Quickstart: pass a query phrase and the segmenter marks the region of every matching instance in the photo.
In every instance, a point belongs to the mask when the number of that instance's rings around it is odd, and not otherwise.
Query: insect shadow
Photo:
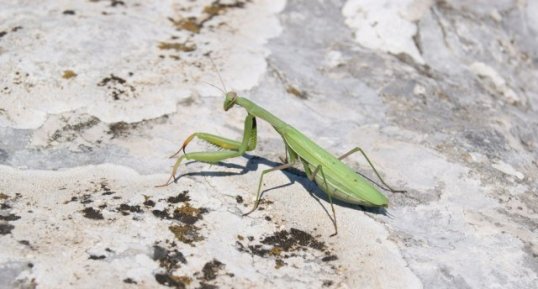
[[[240,169],[236,172],[228,172],[211,170],[211,171],[204,170],[195,172],[188,172],[177,176],[173,181],[177,183],[180,178],[185,177],[201,176],[206,177],[219,177],[243,175],[249,172],[258,171],[259,165],[261,164],[274,167],[282,164],[265,158],[249,154],[245,154],[242,156],[248,160],[244,166],[226,162],[217,162],[210,165],[215,166],[233,169]],[[288,183],[262,189],[260,198],[263,198],[264,194],[277,189],[289,186],[297,182],[315,199],[329,217],[332,216],[322,203],[321,200],[323,200],[328,204],[330,201],[327,195],[313,182],[309,180],[304,172],[296,168],[292,167],[282,171],[289,181]],[[333,203],[336,205],[369,213],[391,217],[386,208],[378,207],[366,207],[348,203],[333,199]],[[196,161],[190,161],[184,164],[187,166],[194,163],[199,163]],[[369,180],[371,179],[360,173],[364,177]]]

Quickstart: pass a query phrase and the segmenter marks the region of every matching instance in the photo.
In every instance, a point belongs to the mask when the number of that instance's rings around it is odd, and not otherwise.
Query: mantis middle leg
[[[262,185],[262,181],[265,174],[274,171],[280,170],[284,170],[294,165],[290,163],[286,163],[288,164],[283,164],[273,168],[269,169],[263,171],[260,177],[258,187],[256,198],[254,205],[252,209],[246,213],[242,214],[244,216],[248,215],[256,210],[260,202],[260,194]]]
[[[407,191],[403,190],[395,190],[390,187],[383,179],[380,175],[377,170],[372,163],[363,150],[359,147],[356,147],[344,154],[337,159],[342,160],[356,152],[360,152],[362,155],[367,161],[370,166],[371,167],[378,178],[386,187],[386,188],[383,187],[376,183],[376,185],[377,185],[382,188],[390,191],[393,193],[404,193]],[[364,176],[366,178],[375,183],[375,182]]]
[[[205,133],[194,133],[185,140],[182,146],[174,156],[185,148],[191,140],[195,137],[199,138],[225,150],[213,152],[200,152],[186,153],[178,158],[173,167],[171,175],[167,182],[161,186],[167,186],[175,180],[177,171],[179,166],[184,159],[190,160],[194,160],[209,163],[215,163],[227,159],[237,157],[242,155],[247,151],[253,150],[256,146],[256,120],[254,116],[250,114],[248,114],[245,120],[243,138],[241,142],[234,141],[223,137]]]
[[[259,204],[260,200],[260,195],[262,184],[263,178],[265,174],[271,172],[280,170],[284,170],[293,166],[297,158],[297,156],[293,151],[288,149],[287,145],[286,144],[286,163],[273,168],[262,171],[262,173],[259,180],[257,193],[256,198],[254,205],[252,209],[246,213],[242,214],[244,216],[248,215],[256,210]],[[289,159],[291,161],[287,162]],[[288,155],[289,153],[289,157],[288,159]]]

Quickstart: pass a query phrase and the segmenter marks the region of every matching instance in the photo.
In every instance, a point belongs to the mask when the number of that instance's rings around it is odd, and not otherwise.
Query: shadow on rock
[[[174,181],[177,183],[180,178],[188,176],[221,177],[243,175],[249,172],[257,171],[260,164],[261,164],[271,167],[275,167],[282,164],[282,163],[269,160],[265,158],[248,154],[242,155],[248,160],[245,166],[224,162],[220,162],[210,165],[232,169],[240,169],[240,171],[234,172],[226,172],[213,170],[209,171],[189,172],[178,176]],[[289,183],[267,188],[261,190],[261,198],[263,198],[264,194],[270,191],[282,188],[297,183],[301,184],[304,188],[320,205],[329,216],[333,216],[328,209],[322,204],[320,200],[323,200],[328,203],[330,202],[327,194],[320,189],[314,182],[309,180],[304,172],[294,167],[282,171],[289,180]],[[374,214],[378,214],[387,216],[391,216],[385,208],[372,208],[346,203],[339,200],[333,199],[334,205],[350,208]],[[190,161],[184,164],[189,165],[198,161]]]

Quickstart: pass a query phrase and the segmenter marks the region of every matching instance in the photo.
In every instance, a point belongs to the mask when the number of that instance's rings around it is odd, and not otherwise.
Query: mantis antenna
[[[226,94],[227,89],[222,78],[220,73],[215,63],[211,57],[212,56],[208,56],[209,59],[214,69],[218,76],[220,82],[224,90],[224,94]],[[215,87],[217,86],[211,85]],[[218,89],[221,90],[222,92],[222,89]]]
[[[213,84],[206,81],[201,80],[203,81],[201,82],[205,82],[204,83],[213,87],[219,90],[220,91],[224,94],[226,94],[226,92],[221,88]]]

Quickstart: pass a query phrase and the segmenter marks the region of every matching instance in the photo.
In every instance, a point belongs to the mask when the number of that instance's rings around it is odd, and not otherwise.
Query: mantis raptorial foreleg
[[[194,133],[187,137],[178,151],[171,156],[171,158],[175,156],[182,151],[185,153],[185,150],[188,144],[196,137],[211,144],[223,149],[233,150],[238,151],[243,143],[247,141],[246,147],[246,151],[250,151],[255,149],[257,142],[257,129],[256,120],[253,116],[249,114],[245,120],[245,125],[244,134],[242,142],[237,141],[233,140],[223,137],[208,133],[198,132]]]
[[[329,189],[326,178],[321,165],[318,165],[315,169],[311,174],[309,174],[309,170],[304,169],[307,173],[308,179],[311,181],[315,181],[315,176],[317,175],[318,171],[321,173],[324,183],[326,190],[330,203],[333,215],[333,219],[332,219],[335,229],[335,233],[329,236],[332,236],[330,237],[337,235],[338,232],[335,211],[332,198],[332,193]]]
[[[216,163],[223,160],[240,156],[245,152],[237,151],[220,151],[216,152],[199,152],[187,153],[179,157],[173,167],[172,172],[168,180],[165,184],[156,187],[161,187],[166,186],[172,183],[176,178],[176,174],[180,164],[185,159],[189,160],[193,160],[208,163]]]
[[[187,137],[183,143],[183,144],[170,158],[174,157],[181,152],[185,153],[185,150],[188,144],[196,137],[220,148],[232,150],[238,150],[241,145],[241,142],[222,137],[208,133],[196,132]]]
[[[176,177],[176,173],[181,163],[184,159],[190,160],[194,160],[209,163],[215,163],[223,160],[240,156],[244,154],[248,150],[253,150],[256,145],[256,118],[250,114],[248,114],[245,120],[243,138],[241,142],[234,141],[223,137],[205,133],[194,133],[187,138],[180,149],[174,156],[181,151],[183,151],[188,144],[195,136],[216,146],[227,150],[212,152],[200,152],[186,153],[178,158],[173,167],[171,175],[167,182],[159,187],[168,185],[174,181]]]
[[[404,193],[407,191],[403,190],[395,190],[390,187],[383,179],[380,175],[377,170],[372,163],[363,150],[359,147],[355,147],[349,151],[338,158],[340,160],[342,160],[354,153],[356,152],[360,152],[367,161],[370,166],[371,167],[378,178],[386,187],[386,188],[376,183],[376,185],[377,185],[383,189],[390,191],[393,193]]]

